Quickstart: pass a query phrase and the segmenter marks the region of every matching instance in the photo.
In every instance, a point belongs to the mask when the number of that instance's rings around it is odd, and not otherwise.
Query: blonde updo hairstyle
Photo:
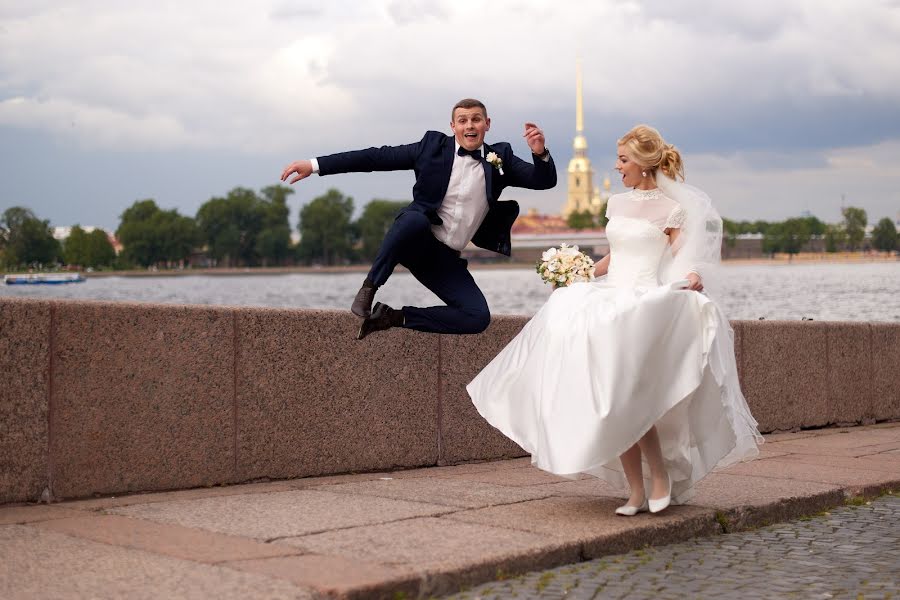
[[[660,134],[655,128],[642,124],[634,127],[618,141],[618,145],[624,145],[631,158],[639,165],[655,175],[658,168],[671,179],[680,178],[684,181],[684,169],[680,153],[673,145],[667,144]]]

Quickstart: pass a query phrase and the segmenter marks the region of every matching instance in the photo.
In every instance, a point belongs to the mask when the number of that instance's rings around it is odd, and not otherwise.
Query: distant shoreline
[[[131,277],[208,276],[241,276],[291,274],[321,274],[364,273],[369,270],[369,265],[359,264],[355,265],[323,266],[257,267],[221,268],[192,268],[150,271],[150,270],[96,271],[84,274],[92,278],[115,277]],[[755,258],[727,259],[722,262],[728,265],[770,265],[787,266],[797,264],[834,264],[887,263],[900,262],[900,256],[841,253],[834,255],[824,255],[819,253],[796,254],[792,259],[787,255],[777,255],[772,258],[763,257]],[[508,269],[533,269],[535,264],[527,262],[480,262],[470,261],[469,266],[471,270]]]

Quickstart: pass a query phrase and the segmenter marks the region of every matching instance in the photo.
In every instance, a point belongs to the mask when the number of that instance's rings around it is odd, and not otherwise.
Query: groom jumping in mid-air
[[[475,99],[463,99],[454,106],[451,115],[452,136],[429,130],[420,141],[406,145],[364,149],[293,162],[284,169],[281,180],[292,184],[313,174],[326,175],[351,172],[414,170],[416,178],[412,203],[402,210],[386,234],[375,260],[351,307],[352,312],[363,319],[357,338],[361,339],[372,332],[395,327],[404,327],[427,332],[469,334],[484,331],[490,322],[490,313],[483,294],[474,281],[460,253],[471,240],[477,246],[509,256],[511,252],[510,231],[519,211],[516,201],[498,201],[503,189],[510,186],[539,190],[555,187],[557,179],[555,166],[546,147],[543,131],[532,123],[526,123],[524,137],[533,154],[533,165],[514,155],[509,143],[485,144],[484,138],[491,125],[484,104]],[[372,308],[375,293],[388,279],[397,264],[402,265],[447,305],[425,308],[406,306],[397,310],[379,302]]]

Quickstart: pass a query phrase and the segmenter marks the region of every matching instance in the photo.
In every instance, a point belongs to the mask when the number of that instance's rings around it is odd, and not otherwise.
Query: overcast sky
[[[615,192],[622,189],[614,171],[615,139],[639,121],[653,124],[684,153],[688,181],[708,191],[726,218],[779,220],[808,211],[828,222],[839,221],[841,201],[867,209],[870,222],[900,212],[900,0],[757,0],[739,3],[692,0],[479,1],[459,0],[253,0],[128,0],[0,0],[0,209],[24,204],[55,225],[94,225],[114,229],[123,210],[139,199],[154,198],[160,206],[193,216],[202,203],[239,185],[256,189],[275,183],[289,161],[364,146],[416,142],[427,129],[449,131],[449,108],[463,96],[484,100],[493,122],[487,141],[510,141],[520,157],[529,154],[521,135],[525,120],[541,124],[560,171],[561,185],[544,193],[508,189],[502,197],[545,212],[558,212],[565,201],[565,169],[573,151],[576,57],[582,56],[585,80],[585,124],[590,156],[600,177],[609,172]],[[410,199],[413,174],[403,172],[313,177],[296,185],[290,201],[293,223],[300,206],[332,186],[354,197],[357,208],[374,198]]]

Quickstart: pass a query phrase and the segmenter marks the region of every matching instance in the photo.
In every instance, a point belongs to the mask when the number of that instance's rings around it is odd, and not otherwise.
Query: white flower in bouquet
[[[580,251],[577,245],[571,246],[563,244],[558,248],[550,248],[542,254],[541,259],[536,264],[536,270],[545,283],[549,283],[557,287],[564,287],[577,282],[585,282],[594,280],[594,263],[592,259]]]

